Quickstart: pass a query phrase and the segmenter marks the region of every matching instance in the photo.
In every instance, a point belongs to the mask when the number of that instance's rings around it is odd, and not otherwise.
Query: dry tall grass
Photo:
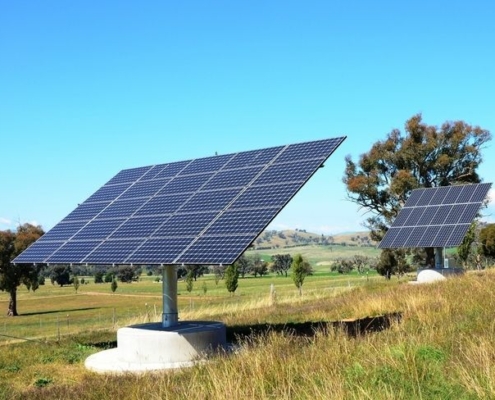
[[[135,376],[98,375],[85,371],[81,363],[72,366],[72,380],[63,379],[63,370],[69,367],[58,359],[50,364],[45,375],[51,381],[43,388],[34,387],[35,375],[24,376],[24,362],[20,357],[18,374],[25,379],[25,387],[8,383],[13,376],[5,369],[9,359],[6,355],[0,355],[0,394],[7,398],[116,399],[390,399],[495,399],[495,324],[493,315],[495,308],[495,272],[489,271],[428,285],[414,285],[390,283],[367,285],[347,292],[316,295],[310,299],[277,299],[276,305],[260,298],[246,304],[211,310],[208,316],[192,309],[186,318],[208,319],[212,315],[228,324],[232,330],[241,325],[268,323],[266,332],[240,339],[236,352],[216,355],[207,362],[188,369]],[[297,322],[332,321],[352,317],[356,318],[400,311],[403,319],[386,330],[353,338],[331,324],[308,335],[297,331]],[[269,324],[292,323],[296,328],[289,332],[270,330]],[[38,360],[31,355],[31,369]],[[27,355],[31,350],[29,345],[23,345]]]

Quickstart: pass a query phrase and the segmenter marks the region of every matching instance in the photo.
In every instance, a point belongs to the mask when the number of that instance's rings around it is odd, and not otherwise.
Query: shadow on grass
[[[316,332],[320,331],[324,331],[330,328],[342,329],[347,335],[353,338],[374,332],[379,332],[389,328],[395,322],[400,322],[402,318],[402,313],[397,312],[371,317],[366,317],[358,319],[349,319],[338,321],[326,321],[274,324],[265,324],[243,325],[227,327],[227,341],[231,343],[236,343],[250,336],[264,334],[271,332],[285,332],[297,336],[310,337],[315,336]]]
[[[358,319],[349,319],[337,321],[328,321],[275,324],[255,324],[249,325],[227,326],[226,331],[226,338],[228,343],[237,343],[250,337],[265,334],[271,332],[275,332],[279,333],[284,332],[297,336],[306,337],[314,337],[319,330],[324,332],[330,328],[342,329],[348,336],[354,338],[374,332],[379,332],[389,328],[394,323],[399,323],[402,319],[402,312],[396,312],[372,317],[366,317]],[[85,344],[102,349],[117,348],[117,341],[110,340],[108,341],[91,341]]]
[[[37,315],[51,314],[58,313],[65,313],[79,311],[85,311],[98,309],[100,307],[89,307],[85,308],[67,309],[36,312],[26,313],[19,314],[19,317]]]

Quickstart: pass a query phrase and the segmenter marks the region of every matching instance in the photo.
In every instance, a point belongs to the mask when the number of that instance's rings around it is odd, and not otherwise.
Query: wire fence
[[[155,321],[157,317],[156,312],[156,307],[148,309],[144,313],[140,313],[118,310],[115,308],[103,311],[89,316],[79,312],[69,313],[43,314],[14,317],[4,317],[0,319],[0,345],[21,341],[33,341],[60,340],[61,337],[78,334],[82,332],[87,332],[103,330],[116,330],[121,327],[131,324],[135,324]]]

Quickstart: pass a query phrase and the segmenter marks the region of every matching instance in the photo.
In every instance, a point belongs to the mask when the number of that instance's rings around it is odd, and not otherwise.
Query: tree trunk
[[[17,309],[17,292],[16,287],[9,292],[10,296],[8,310],[7,316],[18,316]]]

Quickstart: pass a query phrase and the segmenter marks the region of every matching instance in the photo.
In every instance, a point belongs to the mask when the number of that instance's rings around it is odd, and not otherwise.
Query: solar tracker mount
[[[122,170],[54,227],[15,259],[14,263],[87,264],[157,264],[170,265],[193,264],[231,264],[242,254],[345,139],[345,136],[328,139],[223,155]]]
[[[491,187],[491,183],[459,185],[430,188],[416,189],[412,191],[404,206],[400,211],[393,223],[380,243],[378,248],[406,248],[433,247],[437,248],[452,247],[460,245],[470,226],[477,214]]]

